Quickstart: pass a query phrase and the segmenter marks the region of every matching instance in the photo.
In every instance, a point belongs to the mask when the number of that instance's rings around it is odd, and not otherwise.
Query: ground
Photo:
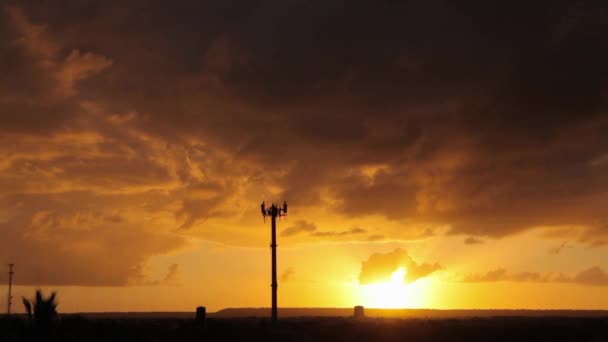
[[[416,319],[370,318],[359,320],[352,318],[324,317],[286,318],[274,325],[268,320],[260,318],[231,318],[227,319],[209,318],[203,328],[190,319],[93,319],[76,316],[69,316],[56,323],[53,331],[42,336],[24,318],[0,319],[0,341],[6,342],[35,340],[52,341],[151,341],[302,341],[504,341],[608,341],[608,317],[594,317],[590,318],[572,317],[495,317],[452,319]]]

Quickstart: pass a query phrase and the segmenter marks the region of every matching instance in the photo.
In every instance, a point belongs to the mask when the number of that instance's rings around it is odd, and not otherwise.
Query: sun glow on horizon
[[[390,277],[387,281],[359,286],[362,288],[362,299],[365,306],[372,308],[385,308],[389,309],[393,308],[410,308],[414,306],[416,301],[413,297],[412,284],[405,284],[404,279],[407,271],[404,267],[400,267],[392,273]]]

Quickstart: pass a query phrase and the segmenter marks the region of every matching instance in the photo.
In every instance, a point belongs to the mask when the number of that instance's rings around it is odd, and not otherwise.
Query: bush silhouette
[[[31,300],[24,297],[22,299],[29,319],[32,325],[36,328],[43,330],[50,329],[57,318],[57,311],[56,309],[58,304],[56,300],[56,292],[52,292],[50,296],[45,299],[40,289],[36,290],[35,298]]]

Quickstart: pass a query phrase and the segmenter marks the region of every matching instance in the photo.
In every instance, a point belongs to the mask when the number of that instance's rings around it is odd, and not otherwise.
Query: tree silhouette
[[[23,303],[30,321],[34,323],[38,327],[43,329],[45,328],[49,328],[57,318],[57,311],[56,292],[52,292],[50,296],[45,299],[40,289],[38,289],[33,300],[22,297]]]

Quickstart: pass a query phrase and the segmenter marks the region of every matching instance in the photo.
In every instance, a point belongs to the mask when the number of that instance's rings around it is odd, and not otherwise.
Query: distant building
[[[363,306],[355,306],[354,309],[354,317],[358,319],[363,318],[365,317],[364,308]]]
[[[196,321],[199,325],[203,326],[205,325],[206,313],[206,308],[202,306],[198,306],[196,310]]]

